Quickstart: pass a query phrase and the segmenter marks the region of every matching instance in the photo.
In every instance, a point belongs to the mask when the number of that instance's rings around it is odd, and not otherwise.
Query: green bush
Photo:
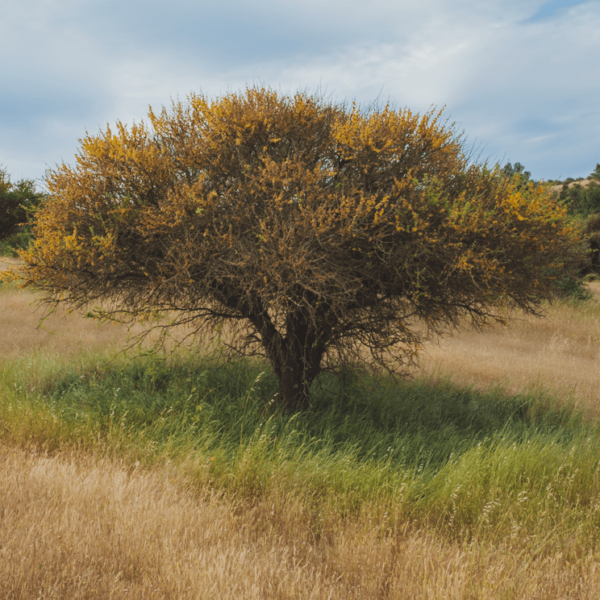
[[[574,179],[568,177],[564,182],[558,181],[552,183],[556,185],[562,185],[559,198],[579,225],[585,245],[589,251],[584,261],[568,274],[563,276],[559,287],[563,290],[565,296],[580,298],[588,295],[583,284],[591,279],[587,276],[600,275],[600,164],[597,164],[595,170],[585,179],[589,181],[586,186],[582,185],[583,178]]]
[[[582,185],[583,178],[574,179],[569,177],[563,182],[558,181],[554,182],[557,185],[563,185],[558,198],[565,203],[570,213],[575,216],[586,220],[591,215],[600,213],[600,164],[597,164],[595,170],[586,178],[589,182],[586,186]]]
[[[32,238],[31,230],[28,224],[32,212],[36,210],[44,198],[44,194],[36,190],[35,181],[23,179],[15,183],[11,182],[6,170],[0,168],[0,255],[15,255],[17,250],[27,248]]]
[[[600,274],[600,212],[588,217],[584,230],[585,234],[588,238],[588,242],[590,247],[590,265],[589,272],[593,273]]]
[[[565,274],[563,278],[568,282],[564,288],[567,295],[571,295],[567,289],[575,284],[581,288],[584,282],[591,280],[588,276],[596,276],[600,275],[600,212],[588,216],[587,218],[575,217],[577,224],[581,231],[583,243],[588,250],[580,264],[575,265],[569,274]]]
[[[600,213],[600,185],[593,181],[585,187],[578,183],[570,186],[566,181],[563,186],[559,198],[566,203],[571,213],[582,218],[586,218],[593,214]]]

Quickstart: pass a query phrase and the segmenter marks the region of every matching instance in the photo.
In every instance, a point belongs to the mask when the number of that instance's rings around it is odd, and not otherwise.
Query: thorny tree
[[[575,234],[564,212],[543,186],[519,186],[496,169],[470,162],[461,137],[436,114],[416,115],[407,110],[336,104],[304,93],[286,96],[268,89],[252,88],[213,100],[195,94],[149,117],[150,125],[118,126],[82,140],[75,167],[62,164],[46,177],[51,198],[36,215],[34,247],[24,253],[26,282],[45,292],[46,302],[66,302],[77,309],[104,300],[96,315],[117,320],[143,320],[155,314],[170,315],[169,327],[184,324],[206,336],[225,324],[230,346],[245,354],[263,353],[279,379],[281,404],[293,409],[308,406],[310,385],[322,370],[351,365],[372,365],[394,370],[410,361],[426,336],[442,332],[466,316],[478,326],[495,317],[500,307],[515,306],[536,314],[542,300],[551,295],[557,268],[574,253]]]

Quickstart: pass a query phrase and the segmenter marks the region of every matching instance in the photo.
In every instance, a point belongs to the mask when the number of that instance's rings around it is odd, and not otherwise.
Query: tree
[[[585,274],[592,273],[600,274],[600,212],[589,216],[585,223],[584,229],[584,233],[588,241],[590,250],[587,263],[582,270]]]
[[[531,178],[531,172],[527,171],[524,171],[525,167],[521,163],[517,162],[513,165],[509,162],[503,167],[502,171],[504,175],[511,179],[515,178],[519,180],[520,185],[527,185]]]
[[[600,212],[600,185],[596,179],[591,174],[588,178],[584,185],[577,182],[563,183],[561,191],[558,198],[565,203],[570,213],[584,219],[590,216]]]
[[[150,124],[121,125],[82,139],[75,166],[61,165],[46,175],[51,198],[35,216],[35,243],[23,256],[25,283],[43,291],[47,303],[66,302],[79,309],[104,300],[95,313],[99,317],[135,321],[161,315],[171,318],[162,328],[185,324],[200,336],[221,333],[229,347],[246,355],[263,354],[279,379],[281,404],[292,409],[308,406],[310,385],[321,370],[370,365],[395,371],[411,361],[424,339],[458,323],[465,316],[477,326],[498,317],[500,307],[518,307],[535,315],[556,284],[552,269],[573,257],[576,235],[565,213],[543,185],[518,187],[497,168],[470,162],[457,131],[433,112],[420,116],[406,110],[336,104],[308,94],[282,95],[268,89],[251,88],[213,100],[195,94],[158,114],[149,111]]]
[[[21,180],[14,185],[5,170],[0,169],[0,243],[16,239],[20,235],[28,238],[27,222],[29,221],[29,215],[41,202],[43,195],[36,191],[35,184],[32,180]]]

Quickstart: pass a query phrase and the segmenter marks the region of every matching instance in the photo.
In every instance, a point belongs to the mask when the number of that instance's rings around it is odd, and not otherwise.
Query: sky
[[[356,101],[366,106],[376,101],[423,113],[434,107],[441,108],[479,158],[492,163],[521,162],[536,180],[587,176],[600,161],[600,0],[368,0],[307,0],[292,2],[285,0],[163,0],[0,0],[0,165],[13,179],[34,178],[42,188],[44,172],[63,162],[72,165],[82,136],[95,134],[118,121],[130,124],[146,119],[149,105],[156,110],[195,91],[212,98],[253,85],[265,85],[289,94],[299,89],[322,94],[334,101]]]

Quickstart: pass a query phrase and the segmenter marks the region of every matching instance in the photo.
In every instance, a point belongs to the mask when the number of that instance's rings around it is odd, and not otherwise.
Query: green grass
[[[219,490],[245,503],[267,498],[275,505],[292,499],[304,508],[308,525],[318,532],[347,518],[364,518],[376,527],[432,527],[448,536],[500,538],[518,534],[538,537],[540,551],[574,537],[595,546],[600,517],[600,435],[596,425],[582,422],[567,404],[549,396],[508,396],[500,389],[484,392],[458,388],[447,382],[394,382],[348,373],[341,381],[323,374],[312,387],[312,411],[290,415],[271,402],[278,383],[260,363],[238,362],[219,368],[214,360],[183,358],[162,361],[150,357],[118,362],[90,356],[68,366],[41,356],[16,360],[0,366],[0,434],[7,441],[54,451],[71,446],[110,454],[151,467],[162,465],[188,485]]]

